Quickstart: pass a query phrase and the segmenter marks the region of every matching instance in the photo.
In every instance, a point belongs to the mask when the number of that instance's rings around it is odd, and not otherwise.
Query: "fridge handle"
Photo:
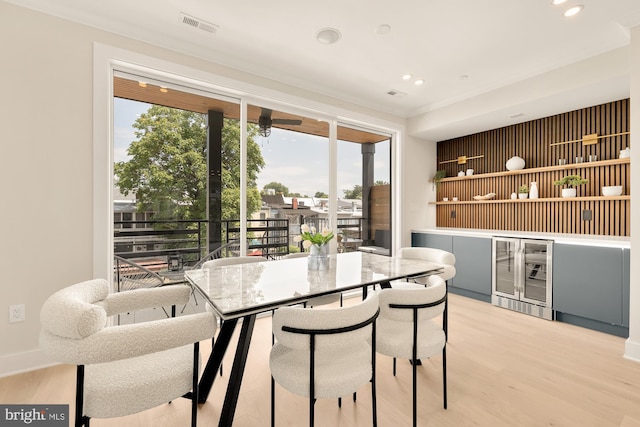
[[[518,254],[516,263],[517,267],[516,272],[517,276],[516,281],[516,286],[519,293],[524,293],[524,285],[523,281],[525,268],[525,248],[523,242],[519,242],[517,254]]]

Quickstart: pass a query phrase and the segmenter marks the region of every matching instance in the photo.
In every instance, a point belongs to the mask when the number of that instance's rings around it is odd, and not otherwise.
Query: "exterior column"
[[[371,221],[370,212],[371,214],[370,203],[370,189],[374,183],[374,170],[375,148],[375,144],[371,143],[361,144],[362,162],[362,217],[367,220],[362,223],[363,231],[362,238],[365,240],[373,239],[370,227]]]
[[[208,224],[207,231],[208,253],[221,246],[222,234],[222,143],[223,112],[208,110],[207,153],[207,168],[208,172],[207,195],[208,199],[207,208]]]

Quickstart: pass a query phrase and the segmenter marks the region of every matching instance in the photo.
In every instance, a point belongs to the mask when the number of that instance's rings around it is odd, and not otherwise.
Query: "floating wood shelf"
[[[620,159],[615,159],[591,162],[586,162],[542,167],[536,168],[528,168],[512,171],[507,171],[469,175],[471,176],[450,177],[444,178],[439,182],[449,182],[461,180],[466,180],[505,176],[518,175],[533,173],[545,172],[561,170],[569,170],[613,165],[630,163],[630,158],[624,158]]]
[[[443,205],[475,204],[485,204],[508,203],[538,203],[559,202],[568,203],[572,202],[595,201],[627,200],[630,200],[630,195],[622,195],[620,196],[597,196],[575,197],[566,198],[560,197],[551,198],[523,199],[500,199],[482,200],[478,201],[474,200],[466,201],[446,201],[430,202],[430,204]]]

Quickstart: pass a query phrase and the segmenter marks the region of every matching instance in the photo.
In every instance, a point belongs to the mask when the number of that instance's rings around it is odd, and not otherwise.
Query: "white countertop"
[[[480,237],[489,238],[494,236],[552,240],[557,243],[566,244],[607,247],[624,248],[630,248],[630,237],[571,234],[531,232],[496,230],[447,228],[427,228],[425,229],[415,229],[411,232],[474,237]]]

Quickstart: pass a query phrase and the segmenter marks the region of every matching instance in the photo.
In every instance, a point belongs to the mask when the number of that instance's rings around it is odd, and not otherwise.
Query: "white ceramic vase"
[[[576,197],[577,192],[576,189],[577,188],[570,187],[568,188],[563,188],[562,191],[562,197],[565,198]]]
[[[528,195],[528,193],[518,193],[518,198],[521,199],[527,199]]]
[[[539,197],[538,192],[537,182],[531,182],[529,192],[529,198],[532,199],[536,199]]]

